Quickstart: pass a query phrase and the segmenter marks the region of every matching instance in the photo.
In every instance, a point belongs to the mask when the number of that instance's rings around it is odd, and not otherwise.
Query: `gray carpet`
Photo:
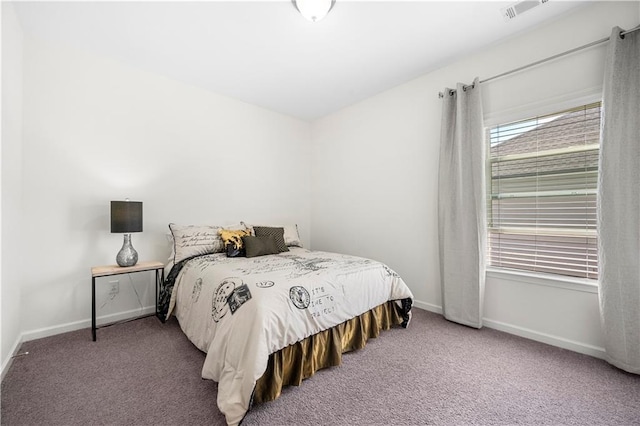
[[[321,371],[298,387],[286,388],[279,400],[255,406],[245,418],[243,425],[467,425],[471,424],[640,425],[640,377],[617,370],[603,361],[489,329],[476,330],[448,322],[438,315],[416,309],[409,329],[393,329],[370,341],[365,349],[344,355],[342,366]],[[204,357],[185,337],[174,319],[163,325],[154,316],[98,330],[98,342],[91,342],[90,330],[83,330],[25,343],[22,349],[30,354],[15,359],[2,384],[1,423],[7,425],[78,425],[101,424],[144,425],[222,425],[225,421],[215,405],[217,384],[199,377]]]

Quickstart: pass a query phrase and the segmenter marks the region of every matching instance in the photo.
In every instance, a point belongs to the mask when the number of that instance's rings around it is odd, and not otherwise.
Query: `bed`
[[[413,294],[398,275],[384,264],[369,259],[341,254],[308,250],[299,246],[299,239],[290,232],[282,251],[248,257],[230,256],[224,241],[220,253],[219,228],[208,230],[210,247],[204,247],[202,230],[187,229],[188,238],[183,238],[178,228],[169,226],[173,233],[174,251],[160,294],[160,314],[165,319],[174,314],[184,333],[194,345],[206,354],[201,377],[218,382],[217,404],[230,426],[240,423],[253,403],[271,400],[278,397],[283,386],[299,383],[319,369],[340,364],[341,353],[363,347],[369,338],[394,325],[408,326]],[[251,228],[242,239],[249,246],[255,229]],[[195,251],[180,245],[186,240],[197,243]]]

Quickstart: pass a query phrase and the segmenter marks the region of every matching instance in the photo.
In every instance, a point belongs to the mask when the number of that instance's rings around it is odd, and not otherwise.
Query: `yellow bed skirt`
[[[366,345],[367,339],[378,337],[380,331],[388,329],[392,326],[401,324],[403,320],[398,311],[398,307],[395,302],[389,301],[366,312],[361,315],[336,326],[328,330],[320,332],[270,355],[266,371],[256,384],[253,397],[253,403],[259,403],[277,399],[280,395],[283,387],[289,385],[300,385],[303,380],[310,377],[317,371],[324,368],[340,365],[343,353],[362,348]]]

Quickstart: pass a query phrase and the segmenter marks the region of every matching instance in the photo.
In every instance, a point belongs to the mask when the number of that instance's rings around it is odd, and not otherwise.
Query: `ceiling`
[[[506,22],[500,10],[515,2],[491,1],[338,1],[325,19],[316,23],[306,21],[289,1],[237,1],[162,2],[16,2],[15,8],[25,34],[63,43],[116,59],[129,65],[305,120],[316,119],[445,65],[471,52],[533,28],[548,20],[573,11],[586,2],[552,0]]]

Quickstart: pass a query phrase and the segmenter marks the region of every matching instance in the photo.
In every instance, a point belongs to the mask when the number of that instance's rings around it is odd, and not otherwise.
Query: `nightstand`
[[[117,265],[110,265],[91,267],[92,283],[92,333],[93,341],[96,341],[96,311],[95,288],[96,277],[103,277],[147,271],[151,271],[155,270],[156,280],[155,290],[156,310],[156,317],[158,314],[158,291],[164,280],[164,264],[157,261],[149,261],[145,262],[140,262],[133,266],[129,267],[121,267]]]

